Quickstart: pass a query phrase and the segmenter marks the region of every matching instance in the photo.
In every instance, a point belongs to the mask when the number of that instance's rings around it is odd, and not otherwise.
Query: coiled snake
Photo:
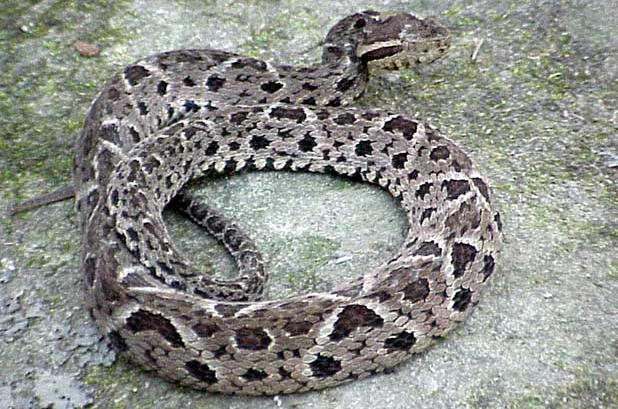
[[[431,345],[470,313],[493,270],[501,239],[499,215],[491,209],[487,184],[473,167],[467,155],[439,131],[421,121],[391,112],[343,107],[362,94],[372,67],[395,69],[433,61],[445,53],[450,44],[449,32],[435,21],[406,14],[385,15],[370,10],[343,18],[326,36],[321,66],[309,67],[277,66],[252,58],[215,50],[181,50],[158,54],[132,64],[111,79],[90,108],[76,147],[74,181],[83,244],[81,262],[90,314],[118,351],[164,377],[190,387],[223,393],[268,394],[299,392],[328,387],[383,371]],[[260,301],[260,295],[267,276],[259,252],[237,226],[180,191],[188,181],[209,173],[232,173],[252,169],[268,169],[333,173],[378,185],[400,200],[410,226],[400,250],[376,269],[328,293],[310,293],[283,300]],[[228,250],[239,266],[239,279],[228,282],[201,275],[172,243],[160,213],[171,200],[216,237]]]

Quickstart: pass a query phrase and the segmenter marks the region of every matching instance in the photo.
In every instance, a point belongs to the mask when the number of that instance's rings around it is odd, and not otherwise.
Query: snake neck
[[[333,106],[344,105],[361,96],[364,92],[368,82],[369,72],[367,62],[357,57],[357,49],[362,42],[364,34],[362,28],[366,19],[372,19],[371,12],[364,12],[348,16],[336,23],[330,30],[325,38],[322,53],[322,64],[320,68],[324,73],[322,77],[332,84],[322,88],[334,93],[329,101],[324,105]]]

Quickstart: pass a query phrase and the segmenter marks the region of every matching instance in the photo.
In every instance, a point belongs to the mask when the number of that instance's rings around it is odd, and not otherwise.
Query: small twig
[[[74,197],[75,195],[74,189],[72,185],[66,185],[50,193],[39,196],[36,197],[15,205],[9,212],[9,216],[14,216],[17,214],[50,204],[66,200]]]
[[[471,61],[475,62],[478,55],[479,51],[481,47],[484,42],[484,39],[479,39],[481,40],[478,40],[475,48],[471,56]]]

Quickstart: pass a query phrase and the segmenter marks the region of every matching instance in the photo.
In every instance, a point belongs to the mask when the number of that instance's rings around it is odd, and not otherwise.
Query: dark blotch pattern
[[[107,140],[114,143],[120,143],[118,126],[116,124],[110,123],[112,124],[106,124],[101,126],[100,131],[100,137],[105,140]]]
[[[260,135],[254,135],[250,141],[249,143],[252,149],[257,150],[263,149],[269,146],[270,145],[270,141],[264,137]]]
[[[372,145],[371,147],[371,142],[367,140],[360,140],[355,147],[355,154],[358,156],[366,156],[372,154],[373,150]]]
[[[324,378],[335,374],[341,370],[341,362],[331,357],[325,356],[318,354],[317,359],[309,364],[312,371],[313,375],[320,378]]]
[[[185,367],[190,374],[197,379],[208,384],[213,384],[217,382],[216,373],[215,371],[210,369],[207,364],[203,364],[196,360],[193,360],[186,362]]]
[[[211,141],[205,151],[205,154],[209,156],[216,154],[219,148],[219,144],[215,141]]]
[[[337,107],[341,106],[341,98],[339,97],[335,97],[326,104],[328,106],[333,107]]]
[[[186,129],[185,127],[184,133],[185,137],[190,140],[195,135],[198,130],[198,128],[194,128],[196,127],[190,125]]]
[[[401,153],[393,155],[392,160],[393,167],[397,169],[401,169],[405,167],[405,165],[407,158],[407,153]]]
[[[137,242],[138,240],[138,235],[134,228],[128,227],[126,230],[127,235],[130,242]]]
[[[380,116],[381,115],[376,112],[368,111],[370,112],[365,112],[361,114],[361,116],[369,121],[371,121],[376,118]]]
[[[394,336],[390,337],[385,340],[384,345],[386,349],[390,352],[397,350],[402,351],[407,351],[415,344],[416,340],[414,334],[406,331],[404,331]]]
[[[263,84],[259,87],[264,91],[272,94],[283,88],[284,84],[280,82],[276,81],[270,81],[268,82]]]
[[[141,100],[138,104],[138,108],[140,112],[140,115],[145,116],[143,115],[147,115],[149,111],[148,110],[146,103],[142,101]]]
[[[203,60],[202,56],[201,56],[197,50],[179,50],[175,51],[169,52],[169,54],[173,54],[176,62],[183,63],[195,63]],[[213,55],[214,59],[217,60],[218,55]]]
[[[282,367],[279,367],[278,371],[279,375],[283,381],[283,379],[287,379],[291,377],[291,373],[286,370]]]
[[[215,234],[222,232],[225,225],[224,221],[219,217],[217,216],[213,216],[206,219],[206,224],[209,231]]]
[[[453,308],[458,311],[463,311],[467,308],[471,301],[471,297],[472,293],[469,289],[461,288],[455,295],[453,299],[454,303]]]
[[[262,370],[251,368],[244,374],[240,376],[249,382],[256,381],[260,381],[269,376]]]
[[[210,91],[214,92],[218,92],[221,87],[225,84],[226,80],[225,78],[220,76],[216,74],[212,74],[214,75],[209,76],[206,82],[206,85]]]
[[[452,256],[452,263],[454,267],[454,271],[453,273],[456,278],[462,276],[468,263],[473,262],[477,253],[476,248],[468,244],[464,243],[457,243],[453,245]]]
[[[441,248],[436,243],[431,241],[432,242],[424,242],[414,254],[417,255],[423,256],[427,256],[432,255],[438,257],[441,255]]]
[[[276,119],[287,119],[296,120],[298,124],[302,122],[306,119],[305,111],[301,108],[274,107],[271,111],[270,116]]]
[[[328,55],[332,55],[332,58],[336,60],[344,56],[345,55],[345,51],[340,47],[334,46],[328,46],[327,48],[326,46],[325,54]]]
[[[301,104],[315,106],[317,103],[315,98],[313,97],[308,97],[301,101]]]
[[[122,337],[118,332],[114,330],[115,331],[111,331],[108,335],[110,341],[112,345],[117,351],[122,352],[127,351],[128,347],[125,341]]]
[[[354,84],[354,82],[355,82],[353,78],[343,78],[337,83],[336,87],[339,92],[344,93],[350,89]]]
[[[124,73],[126,78],[130,85],[134,86],[138,84],[142,79],[151,75],[149,71],[145,67],[137,65],[138,66],[129,66],[125,69]]]
[[[215,306],[215,310],[225,317],[229,317],[235,315],[238,311],[242,309],[243,307],[242,305],[226,304],[219,304]]]
[[[200,337],[207,338],[211,337],[214,333],[218,332],[220,329],[216,324],[200,322],[200,323],[195,324],[192,328],[193,331]]]
[[[302,84],[302,88],[309,91],[314,91],[319,88],[318,86],[310,83],[305,82],[305,83]]]
[[[228,355],[229,353],[227,351],[226,345],[220,345],[213,353],[215,358],[219,359],[220,358],[225,355]]]
[[[466,193],[470,190],[470,186],[468,181],[464,180],[447,180],[442,183],[442,189],[446,188],[447,192],[447,199],[453,200],[462,195]]]
[[[315,139],[308,134],[303,138],[303,139],[298,142],[298,146],[301,151],[304,152],[308,152],[312,150],[313,148],[317,146]]]
[[[157,332],[173,346],[176,347],[184,347],[184,343],[180,335],[169,319],[158,313],[152,313],[145,310],[141,309],[131,314],[131,315],[127,320],[127,327],[134,333],[151,330]]]
[[[434,160],[435,161],[442,159],[446,159],[448,158],[450,153],[447,147],[445,146],[438,146],[431,151],[430,155],[430,159]]]
[[[402,133],[407,140],[411,140],[413,136],[417,129],[417,123],[406,118],[399,116],[390,120],[385,123],[383,129],[388,132],[398,131]]]
[[[427,208],[423,210],[423,211],[420,218],[420,224],[422,225],[425,220],[430,220],[431,216],[436,210],[436,208]]]
[[[351,113],[344,113],[346,114],[342,114],[332,120],[339,125],[345,125],[354,123],[356,119],[354,115]]]
[[[225,166],[221,173],[226,174],[230,174],[237,170],[236,169],[238,162],[238,161],[232,158],[230,158],[225,162]]]
[[[484,277],[483,281],[487,280],[493,273],[495,265],[495,262],[493,257],[489,255],[488,255],[484,257],[484,266],[483,271]]]
[[[234,229],[229,229],[225,231],[224,235],[224,239],[227,244],[232,251],[238,251],[240,248],[241,243],[242,245],[242,237],[240,233],[236,230]]]
[[[141,139],[141,137],[137,130],[133,127],[129,127],[129,132],[131,136],[134,143],[138,143]]]
[[[260,328],[242,328],[237,330],[235,338],[237,344],[239,348],[251,350],[259,350],[268,348],[272,340],[264,330]]]
[[[260,72],[263,72],[267,70],[267,66],[265,62],[254,58],[240,58],[231,64],[232,68],[239,69],[244,69],[246,66]]]
[[[499,231],[502,231],[503,226],[502,223],[501,218],[499,213],[496,213],[494,217],[494,220],[496,223]]]
[[[162,96],[165,95],[166,95],[167,91],[168,83],[164,81],[160,81],[157,86],[157,93]]]
[[[183,106],[187,112],[197,112],[200,108],[200,106],[193,101],[191,100],[186,100]]]
[[[419,199],[423,200],[425,195],[429,194],[432,183],[428,182],[423,184],[416,190],[415,195]]]
[[[378,328],[383,325],[383,319],[373,311],[362,305],[349,305],[344,308],[339,315],[337,320],[333,326],[333,330],[329,337],[332,341],[338,341],[348,336],[356,329],[360,327],[367,327]]]
[[[118,100],[119,96],[120,98],[120,93],[116,88],[112,87],[110,87],[107,91],[107,96],[109,100],[114,101]]]
[[[380,301],[378,302],[383,302],[388,300],[392,298],[392,296],[389,292],[385,291],[378,291],[374,293],[369,295],[368,297],[371,298],[376,298]]]
[[[421,278],[407,285],[403,290],[404,295],[404,299],[412,303],[424,300],[429,293],[429,284],[427,280]]]
[[[243,123],[246,119],[249,113],[241,111],[233,114],[230,117],[230,122],[236,125],[239,125]]]
[[[489,204],[490,202],[488,188],[486,184],[482,179],[478,178],[473,178],[472,180],[474,184],[485,199]]]
[[[306,321],[301,321],[297,322],[287,322],[283,328],[290,336],[306,335],[309,332],[313,325],[313,323]]]

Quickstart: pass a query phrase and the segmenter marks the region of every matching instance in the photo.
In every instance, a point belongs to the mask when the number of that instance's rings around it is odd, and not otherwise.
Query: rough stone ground
[[[0,4],[0,354],[0,406],[12,408],[222,408],[618,408],[618,402],[618,77],[618,8],[615,0],[577,1],[351,1],[102,1],[14,0]],[[384,10],[413,10],[421,15],[436,15],[452,29],[455,40],[449,57],[428,68],[376,76],[362,103],[427,118],[466,148],[491,182],[505,225],[506,245],[493,282],[472,318],[437,347],[397,368],[395,372],[316,393],[264,398],[229,397],[191,391],[166,383],[114,356],[82,308],[78,256],[79,243],[71,203],[65,202],[10,219],[5,211],[13,203],[54,189],[69,182],[71,146],[91,99],[110,74],[141,56],[169,49],[199,47],[227,49],[285,63],[310,64],[319,61],[319,43],[327,28],[342,16],[368,8]],[[209,202],[240,222],[266,254],[275,277],[269,293],[274,297],[328,286],[380,263],[400,242],[405,225],[395,202],[374,188],[324,176],[277,173],[257,173],[202,182],[200,190]],[[172,214],[168,219],[179,240],[210,270],[233,271],[223,252],[198,230]],[[83,58],[71,46],[76,39],[95,44],[103,50],[98,58]],[[481,39],[483,43],[474,62],[470,56]]]

